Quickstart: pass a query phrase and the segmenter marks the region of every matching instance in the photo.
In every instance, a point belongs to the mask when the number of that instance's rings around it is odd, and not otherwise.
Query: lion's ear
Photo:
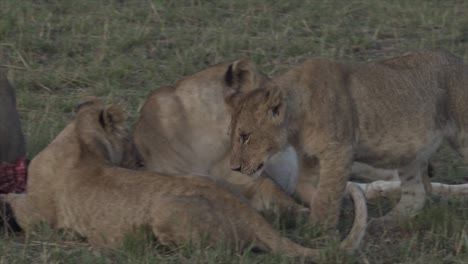
[[[271,119],[275,125],[279,125],[284,121],[286,112],[286,105],[284,93],[279,87],[272,87],[272,88],[265,90],[264,108],[267,112],[267,114]]]
[[[98,99],[94,96],[85,96],[82,101],[75,107],[75,113],[78,113],[80,110],[92,105],[99,104],[99,103]]]
[[[124,125],[126,118],[126,114],[124,110],[120,107],[116,105],[109,105],[104,108],[101,112],[99,117],[99,121],[104,130],[110,133],[114,132],[117,130],[121,130],[124,126]]]
[[[259,88],[260,82],[263,77],[262,72],[261,74],[256,65],[251,61],[246,59],[242,59],[234,62],[230,64],[224,76],[225,88],[224,94],[225,102],[229,108],[234,107],[237,103],[239,95],[246,92]]]

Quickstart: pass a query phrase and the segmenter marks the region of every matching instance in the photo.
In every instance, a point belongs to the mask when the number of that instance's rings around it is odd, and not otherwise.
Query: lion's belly
[[[355,160],[361,162],[369,164],[380,168],[393,169],[398,169],[416,160],[426,160],[436,151],[443,139],[443,133],[439,130],[435,130],[422,133],[402,133],[394,135],[384,133],[375,135],[371,137],[367,136],[361,137],[355,148]]]

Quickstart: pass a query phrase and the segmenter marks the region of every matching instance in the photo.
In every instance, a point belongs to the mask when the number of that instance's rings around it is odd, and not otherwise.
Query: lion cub
[[[302,247],[283,237],[259,214],[248,203],[206,178],[184,175],[165,175],[152,172],[137,171],[116,167],[122,160],[127,145],[123,111],[118,106],[104,106],[94,100],[81,105],[75,118],[57,137],[54,141],[32,160],[29,170],[28,194],[9,194],[5,198],[11,205],[19,223],[26,230],[39,221],[45,221],[53,227],[70,229],[87,238],[92,245],[111,247],[119,246],[126,234],[130,233],[140,226],[148,226],[161,243],[167,245],[176,245],[190,241],[198,245],[202,240],[212,245],[224,241],[232,250],[240,250],[251,245],[265,251],[282,252],[291,256],[306,256],[318,258],[321,251]]]
[[[353,161],[363,162],[380,168],[397,169],[402,182],[402,197],[394,209],[383,217],[373,221],[373,225],[396,224],[397,220],[410,217],[420,211],[425,202],[425,190],[420,176],[426,170],[428,160],[445,138],[461,155],[468,159],[468,67],[459,59],[445,51],[418,51],[395,58],[363,64],[347,65],[320,58],[310,59],[282,75],[267,82],[252,91],[242,93],[242,83],[234,85],[225,95],[225,100],[231,107],[231,169],[250,175],[257,175],[262,172],[265,163],[276,153],[292,145],[301,157],[298,192],[302,199],[310,200],[311,207],[311,219],[330,227],[335,226],[343,194]],[[319,178],[316,184],[312,178],[315,166],[319,168]],[[233,78],[226,73],[227,80]]]

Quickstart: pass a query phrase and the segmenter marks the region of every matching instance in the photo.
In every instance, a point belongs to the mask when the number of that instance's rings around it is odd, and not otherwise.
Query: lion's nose
[[[241,171],[241,165],[232,165],[231,168],[231,170],[239,172]]]

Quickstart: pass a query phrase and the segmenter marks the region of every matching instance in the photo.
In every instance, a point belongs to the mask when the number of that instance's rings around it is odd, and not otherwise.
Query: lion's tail
[[[278,253],[280,252],[290,256],[302,256],[307,257],[315,262],[320,258],[322,250],[320,249],[315,249],[307,248],[295,243],[288,239],[282,236],[268,224],[263,225],[261,224],[257,224],[254,230],[254,234],[257,246],[264,250]],[[346,190],[354,201],[355,215],[353,226],[349,234],[340,244],[340,248],[347,251],[354,251],[359,247],[363,237],[365,234],[367,226],[367,207],[364,194],[362,190],[358,186],[353,183],[348,183]]]
[[[362,240],[365,234],[367,228],[368,214],[367,206],[364,194],[362,190],[355,184],[351,182],[348,182],[346,189],[347,194],[349,194],[353,200],[354,203],[355,217],[352,229],[346,238],[340,243],[340,248],[349,251],[354,251],[359,247]]]

